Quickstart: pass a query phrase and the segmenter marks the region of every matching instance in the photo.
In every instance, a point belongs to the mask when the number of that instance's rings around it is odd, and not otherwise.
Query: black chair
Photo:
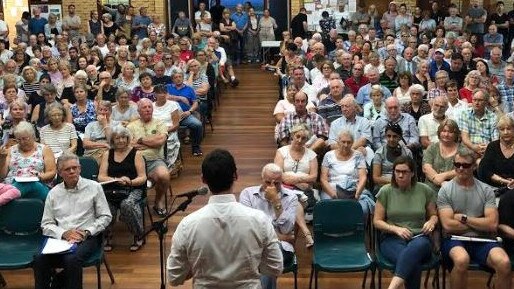
[[[294,276],[294,288],[297,289],[298,287],[297,276],[298,278],[298,266],[297,257],[295,253],[290,264],[285,264],[283,270],[283,274],[292,272]]]

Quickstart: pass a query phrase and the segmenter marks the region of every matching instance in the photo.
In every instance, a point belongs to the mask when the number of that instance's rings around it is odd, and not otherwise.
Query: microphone
[[[177,195],[177,197],[183,197],[192,198],[198,195],[206,195],[209,191],[210,190],[206,187],[205,186],[198,188],[194,190],[187,192],[183,194]]]

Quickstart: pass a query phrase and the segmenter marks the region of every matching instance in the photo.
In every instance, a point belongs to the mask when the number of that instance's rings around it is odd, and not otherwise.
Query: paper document
[[[500,242],[503,240],[499,237],[495,238],[497,239],[493,239],[474,237],[469,237],[463,236],[451,235],[451,239],[454,240],[463,241],[482,242]]]
[[[16,182],[22,183],[29,182],[35,182],[39,181],[39,178],[35,176],[29,177],[28,176],[26,177],[22,176],[18,176],[14,178]]]
[[[106,181],[102,182],[98,182],[102,185],[104,185],[114,183],[118,181],[117,179],[113,179]]]
[[[76,244],[72,244],[65,240],[60,240],[53,238],[47,238],[47,239],[41,252],[43,254],[55,254],[72,252],[76,248]]]

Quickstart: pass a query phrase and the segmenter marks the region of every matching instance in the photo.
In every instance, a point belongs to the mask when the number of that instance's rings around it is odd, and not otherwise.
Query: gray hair
[[[115,97],[117,101],[121,95],[126,94],[130,97],[131,93],[129,92],[131,91],[125,88],[121,88],[120,86],[117,91]]]
[[[66,152],[57,158],[57,167],[59,171],[62,167],[63,163],[71,160],[75,160],[79,165],[80,167],[80,161],[78,156],[72,153]]]
[[[351,139],[352,142],[354,142],[354,138],[352,133],[350,133],[352,132],[346,129],[342,130],[338,135],[338,139],[342,136],[346,135],[347,136]]]
[[[46,107],[44,111],[44,116],[48,123],[50,123],[50,118],[49,114],[54,110],[59,110],[61,111],[63,115],[62,120],[63,122],[66,118],[67,114],[67,112],[63,105],[61,104],[57,101],[55,101]]]
[[[283,171],[282,170],[277,164],[273,163],[269,163],[265,165],[262,170],[261,176],[264,178],[265,173],[267,172],[274,175],[277,174],[282,174]]]
[[[290,130],[290,134],[293,135],[297,133],[297,132],[304,131],[308,140],[311,136],[311,131],[309,127],[304,123],[300,123],[298,124],[293,126]]]
[[[474,152],[469,149],[465,147],[460,147],[457,152],[454,158],[454,159],[458,156],[459,156],[466,159],[471,163],[475,164],[477,158]]]
[[[13,100],[9,106],[10,110],[11,110],[15,107],[19,107],[23,109],[25,113],[25,117],[28,112],[28,105],[24,100],[17,98]]]
[[[104,107],[109,109],[110,112],[112,112],[112,105],[111,101],[107,100],[101,100],[103,101],[99,101],[97,105],[97,110],[100,107]]]
[[[104,13],[103,15],[102,13],[102,18],[105,17],[109,19],[110,20],[112,20],[112,15],[109,13]]]
[[[19,124],[14,127],[14,134],[15,136],[26,135],[30,135],[30,136],[34,141],[36,136],[34,128],[32,124],[26,121],[21,121]]]
[[[57,95],[57,90],[55,86],[51,83],[47,83],[49,84],[44,84],[41,88],[41,92],[42,94],[49,93],[47,94]]]
[[[117,125],[112,128],[109,143],[112,147],[114,144],[114,140],[117,136],[126,137],[127,139],[127,144],[131,144],[130,143],[132,140],[132,135],[130,131],[125,127],[121,125]]]

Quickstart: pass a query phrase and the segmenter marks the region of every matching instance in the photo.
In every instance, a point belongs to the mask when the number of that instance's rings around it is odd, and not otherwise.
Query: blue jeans
[[[196,118],[195,116],[191,115],[189,115],[189,116],[180,121],[180,125],[185,126],[190,130],[191,134],[192,141],[191,141],[193,150],[194,149],[198,149],[200,148],[200,144],[202,140],[203,134],[203,127],[201,121]]]
[[[384,257],[395,264],[395,275],[405,280],[405,287],[408,289],[419,289],[420,287],[422,269],[421,269],[423,262],[429,259],[431,255],[431,243],[428,236],[421,236],[407,241],[395,235],[389,234],[385,234],[381,240],[380,245],[380,249]]]

